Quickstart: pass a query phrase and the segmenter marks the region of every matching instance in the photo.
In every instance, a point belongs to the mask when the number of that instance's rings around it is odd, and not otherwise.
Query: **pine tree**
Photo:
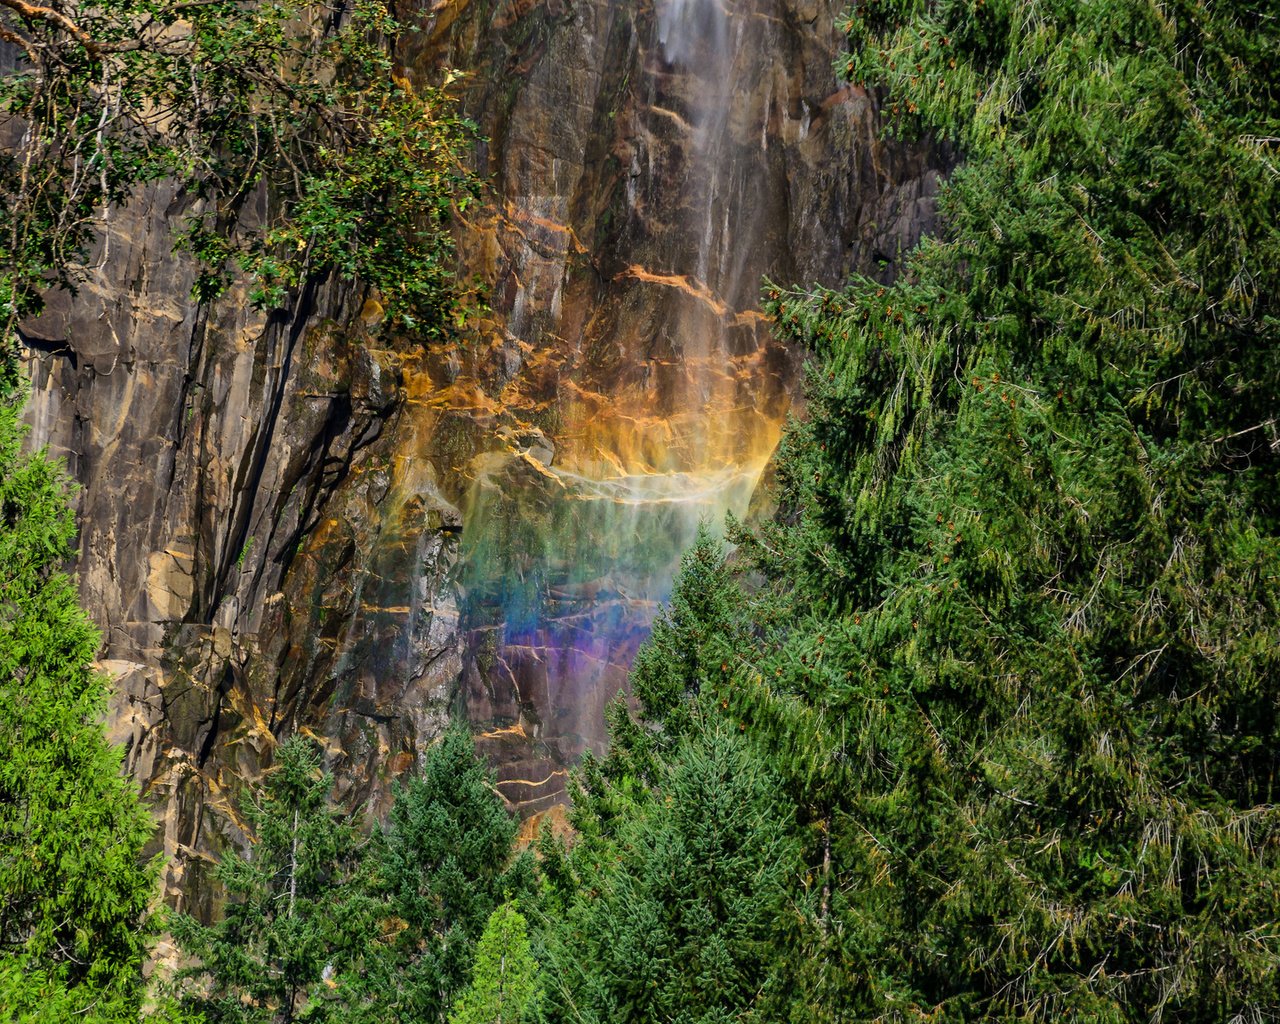
[[[477,945],[472,980],[450,1016],[448,1024],[521,1024],[528,1004],[534,993],[537,965],[531,954],[526,921],[514,900],[501,905],[491,914]]]
[[[136,1021],[142,996],[141,968],[155,929],[147,911],[157,896],[158,862],[142,855],[155,830],[133,784],[121,775],[121,751],[108,745],[101,726],[108,690],[92,665],[100,637],[79,605],[74,581],[59,568],[73,556],[74,527],[69,484],[61,466],[42,452],[23,454],[18,402],[0,401],[0,737],[0,1003],[7,1019],[22,1021]]]
[[[587,828],[548,876],[562,891],[547,898],[553,914],[543,918],[545,1002],[540,1007],[541,1019],[620,1024],[667,1020],[704,1024],[725,1021],[773,1020],[787,996],[788,945],[802,916],[786,897],[801,875],[793,824],[775,794],[775,780],[735,730],[703,727],[696,715],[679,745],[661,760],[651,798],[619,817],[613,833]],[[592,809],[590,803],[576,809],[579,820]]]
[[[367,886],[360,872],[362,847],[358,831],[327,802],[333,779],[323,770],[320,750],[313,740],[298,734],[281,744],[261,792],[246,802],[246,814],[254,832],[248,854],[230,853],[214,873],[229,898],[223,919],[208,927],[185,915],[174,918],[173,931],[185,954],[197,961],[179,976],[183,1002],[210,1022],[287,1022],[303,1017],[309,1020],[355,1020],[378,997],[361,980],[365,971],[378,963],[375,943],[383,907],[367,896]]]
[[[403,1020],[416,1022],[445,1021],[457,997],[469,981],[476,944],[491,914],[507,898],[533,894],[532,858],[511,854],[517,826],[493,787],[491,772],[476,758],[472,737],[464,724],[455,724],[427,751],[420,771],[398,789],[379,852],[379,898],[403,926],[393,941],[394,972],[387,978],[388,996]]]
[[[748,593],[755,641],[739,658],[721,697],[775,767],[803,825],[808,866],[822,888],[796,1020],[1257,1020],[1280,1002],[1280,820],[1273,806],[1280,760],[1280,592],[1280,436],[1273,411],[1280,406],[1280,233],[1276,225],[1280,29],[1266,4],[974,1],[928,4],[872,0],[849,19],[848,76],[887,87],[886,118],[897,132],[931,131],[954,140],[964,159],[941,197],[945,234],[923,246],[894,287],[858,279],[845,290],[772,296],[782,327],[815,350],[809,421],[791,432],[780,458],[780,520],[737,539],[764,586]]]
[[[708,683],[725,675],[743,643],[741,613],[744,604],[722,542],[713,536],[705,523],[700,525],[693,545],[682,558],[669,603],[656,617],[651,633],[638,652],[630,674],[631,691],[640,711],[635,719],[621,693],[606,709],[610,750],[602,760],[588,752],[571,779],[571,822],[581,833],[609,832],[615,819],[637,812],[637,803],[645,801],[658,776],[660,762],[669,756],[681,738],[694,726],[698,713],[698,698]]]
[[[654,623],[650,636],[638,653],[630,676],[633,692],[640,704],[643,720],[662,727],[663,741],[674,742],[686,731],[695,698],[706,680],[718,677],[735,646],[736,612],[742,601],[732,573],[727,565],[723,544],[711,535],[705,523],[700,525],[694,544],[683,557],[671,598]]]

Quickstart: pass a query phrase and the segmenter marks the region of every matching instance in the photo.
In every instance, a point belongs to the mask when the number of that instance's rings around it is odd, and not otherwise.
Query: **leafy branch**
[[[110,214],[144,184],[170,178],[178,183],[188,205],[178,242],[203,263],[194,294],[203,301],[216,297],[239,272],[251,276],[251,300],[261,307],[277,307],[307,277],[332,271],[376,289],[393,326],[435,334],[452,315],[450,216],[472,199],[476,185],[462,163],[475,127],[457,114],[446,92],[453,72],[438,86],[414,87],[389,56],[402,29],[379,0],[324,6],[293,0],[264,4],[227,0],[100,0],[96,2],[0,0],[0,40],[11,51],[13,68],[0,82],[0,271],[0,311],[9,347],[18,321],[40,311],[49,288],[76,289],[101,237],[100,263],[110,258]]]

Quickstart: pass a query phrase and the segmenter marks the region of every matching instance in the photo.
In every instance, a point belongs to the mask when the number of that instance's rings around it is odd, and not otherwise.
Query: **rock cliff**
[[[119,681],[111,727],[161,813],[172,895],[200,912],[210,893],[198,880],[210,852],[240,839],[237,791],[268,762],[276,736],[307,728],[326,744],[342,800],[378,812],[390,785],[458,703],[466,706],[510,804],[532,813],[556,803],[566,766],[603,741],[602,706],[614,696],[698,520],[745,508],[796,391],[799,354],[778,348],[757,308],[762,281],[835,283],[854,269],[884,274],[930,223],[939,162],[924,148],[889,147],[875,138],[875,98],[837,82],[830,66],[839,48],[835,0],[441,0],[397,13],[408,27],[400,55],[409,73],[431,79],[446,64],[468,72],[460,99],[485,136],[475,160],[490,186],[481,212],[458,225],[461,274],[480,283],[490,308],[451,346],[431,349],[385,332],[367,296],[327,279],[310,282],[288,311],[257,315],[235,290],[209,307],[188,299],[195,268],[172,248],[170,225],[192,201],[159,185],[114,214],[89,282],[25,328],[31,358],[33,439],[62,451],[80,484],[82,598],[104,631],[103,666]]]

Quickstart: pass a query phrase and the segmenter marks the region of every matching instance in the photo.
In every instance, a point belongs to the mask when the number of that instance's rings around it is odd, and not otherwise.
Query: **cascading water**
[[[779,432],[779,403],[765,401],[754,305],[760,281],[741,281],[745,260],[734,255],[732,245],[753,248],[749,195],[732,196],[734,161],[725,138],[736,95],[732,15],[719,0],[665,0],[658,6],[642,65],[652,96],[645,117],[665,131],[677,128],[678,178],[639,167],[631,208],[668,209],[681,230],[657,267],[638,252],[621,274],[657,308],[650,348],[663,350],[633,378],[586,386],[590,369],[561,393],[554,440],[534,432],[512,439],[521,463],[517,475],[504,455],[492,462],[499,475],[477,474],[464,544],[470,570],[471,605],[478,618],[491,617],[474,635],[475,663],[487,689],[505,684],[517,690],[523,720],[514,726],[551,747],[551,761],[562,765],[601,742],[603,705],[624,687],[628,664],[670,589],[681,557],[702,522],[719,531],[728,509],[743,514]],[[547,776],[506,779],[506,795],[533,807],[555,796],[557,775],[549,764]]]
[[[726,54],[727,26],[727,13],[721,0],[665,0],[660,2],[656,13],[657,41],[666,60],[673,64],[687,65],[696,54],[708,52],[715,55],[717,65],[722,65]],[[721,69],[714,66],[704,69],[712,73]]]
[[[659,610],[700,521],[719,531],[727,511],[745,512],[779,436],[796,385],[798,356],[779,347],[758,307],[762,279],[835,282],[849,269],[867,198],[853,154],[867,119],[865,99],[838,86],[829,68],[838,43],[834,0],[587,0],[571,5],[547,0],[514,17],[492,59],[509,76],[523,76],[519,90],[483,90],[475,117],[498,143],[486,155],[498,198],[490,220],[478,219],[464,235],[464,256],[491,284],[495,313],[488,333],[467,350],[439,357],[414,391],[435,419],[428,429],[440,480],[465,479],[461,576],[466,634],[464,685],[467,707],[508,801],[530,812],[559,800],[565,771],[586,749],[603,749],[605,705],[624,689],[631,660]],[[529,5],[476,7],[477,20]]]

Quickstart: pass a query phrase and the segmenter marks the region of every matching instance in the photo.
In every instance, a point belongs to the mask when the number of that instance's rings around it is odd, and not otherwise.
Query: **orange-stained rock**
[[[874,140],[874,98],[837,81],[831,68],[840,43],[833,22],[842,4],[817,0],[659,0],[644,3],[496,4],[475,1],[439,34],[429,13],[416,67],[440,60],[474,70],[464,102],[489,141],[479,151],[495,196],[460,234],[465,265],[487,283],[493,313],[457,351],[438,355],[430,375],[449,397],[451,451],[467,447],[472,457],[448,459],[465,525],[459,570],[466,589],[464,680],[467,707],[510,805],[539,813],[559,800],[565,770],[586,750],[604,748],[603,707],[626,686],[627,670],[701,517],[719,524],[726,509],[746,513],[793,401],[801,355],[778,346],[758,305],[762,281],[835,284],[852,269],[882,274],[930,222],[937,174],[926,153],[889,148]]]

